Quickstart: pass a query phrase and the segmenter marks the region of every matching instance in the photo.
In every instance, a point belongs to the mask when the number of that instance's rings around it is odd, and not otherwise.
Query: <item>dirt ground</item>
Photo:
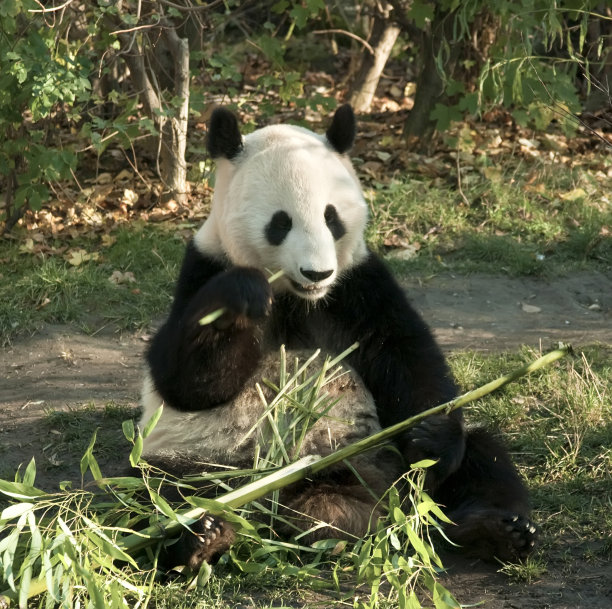
[[[93,335],[85,335],[68,326],[46,326],[33,336],[15,341],[13,345],[4,349],[0,364],[0,476],[7,476],[34,454],[38,467],[38,485],[53,488],[57,481],[69,478],[78,480],[78,458],[62,454],[56,435],[63,433],[48,424],[48,410],[64,411],[90,403],[101,410],[109,401],[136,410],[138,401],[143,355],[148,337],[144,334],[115,333],[107,329]],[[524,344],[547,350],[561,341],[571,343],[576,347],[597,342],[612,344],[612,277],[597,273],[584,273],[551,280],[478,275],[466,277],[440,276],[403,282],[411,299],[429,322],[445,350],[467,349],[493,351],[512,349]],[[598,539],[580,544],[569,542],[548,558],[547,572],[530,584],[514,583],[491,566],[450,558],[445,584],[464,604],[481,603],[487,609],[612,609],[612,564],[598,560],[582,561],[585,553],[597,549]],[[124,466],[112,453],[99,461],[105,475],[112,475]]]

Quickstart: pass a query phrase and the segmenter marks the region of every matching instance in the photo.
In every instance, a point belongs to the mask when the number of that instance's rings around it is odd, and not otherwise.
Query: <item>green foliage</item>
[[[143,439],[151,432],[162,413],[161,407],[138,435],[130,419],[122,424],[125,437],[133,446],[129,458],[131,465],[142,469],[143,477],[104,478],[94,453],[96,429],[79,463],[82,477],[89,473],[98,488],[94,491],[65,487],[55,493],[46,493],[34,487],[36,468],[33,460],[14,482],[0,480],[0,494],[9,502],[0,515],[0,582],[7,588],[0,593],[23,608],[34,595],[42,594],[47,607],[57,603],[68,606],[84,602],[93,607],[120,607],[146,602],[152,594],[159,552],[165,540],[162,529],[170,535],[194,522],[191,516],[163,498],[162,486],[175,485],[191,506],[220,515],[233,524],[242,539],[222,561],[245,573],[264,575],[271,573],[316,587],[332,588],[351,575],[369,587],[369,601],[356,596],[353,606],[364,609],[382,606],[381,586],[391,584],[388,600],[403,608],[418,608],[426,588],[438,609],[459,607],[451,594],[437,581],[435,569],[443,567],[429,539],[429,529],[449,520],[423,490],[423,469],[433,462],[424,462],[400,484],[410,487],[409,500],[403,506],[398,489],[392,487],[384,501],[390,516],[380,522],[373,536],[357,542],[353,548],[337,541],[319,542],[308,548],[293,542],[280,542],[273,530],[261,525],[255,526],[222,505],[223,496],[217,501],[190,495],[204,480],[221,488],[241,479],[248,472],[228,470],[177,481],[141,462]],[[278,394],[267,407],[263,419],[279,443],[264,443],[269,452],[250,473],[264,483],[271,463],[296,460],[304,434],[330,407],[322,388],[339,373],[335,365],[344,354],[334,361],[327,361],[317,374],[307,370],[314,358],[298,366],[294,374],[289,374],[283,362],[279,387],[271,386]],[[213,571],[207,564],[197,574],[182,570],[192,585],[202,589],[208,585]],[[245,512],[261,522],[261,511],[272,511],[256,502]],[[335,559],[331,581],[327,568],[334,554],[342,554]]]
[[[461,607],[455,598],[436,579],[436,569],[443,568],[430,536],[430,530],[436,529],[441,533],[440,524],[450,522],[437,505],[423,489],[424,470],[418,468],[430,466],[433,462],[415,464],[415,470],[402,481],[410,487],[409,500],[402,504],[399,492],[394,485],[388,493],[388,517],[381,523],[373,536],[359,541],[354,547],[347,550],[345,558],[350,557],[358,584],[368,584],[369,594],[366,598],[357,597],[353,606],[357,609],[375,609],[386,606],[392,606],[401,609],[417,609],[422,607],[420,599],[426,588],[437,609],[455,609]]]
[[[589,21],[601,17],[598,13],[600,3],[595,0],[568,1],[552,3],[541,0],[514,0],[510,2],[479,2],[459,3],[452,0],[437,3],[420,1],[412,3],[407,15],[420,30],[445,27],[436,57],[436,66],[444,84],[445,101],[436,104],[430,115],[438,130],[445,131],[451,122],[499,105],[510,109],[518,124],[543,130],[555,119],[569,133],[576,127],[575,115],[580,111],[577,77],[581,71],[588,81],[592,62],[603,60],[602,41],[596,51],[588,50],[586,36]],[[471,44],[476,50],[476,58],[470,48]]]
[[[15,211],[27,205],[38,210],[49,195],[47,183],[68,177],[76,164],[75,154],[70,148],[51,144],[48,135],[55,108],[60,104],[72,106],[88,98],[90,85],[87,76],[90,66],[56,39],[56,32],[46,26],[42,18],[28,11],[41,6],[33,0],[15,0],[2,3],[0,10],[0,173],[6,184],[6,206],[0,220],[7,220]]]

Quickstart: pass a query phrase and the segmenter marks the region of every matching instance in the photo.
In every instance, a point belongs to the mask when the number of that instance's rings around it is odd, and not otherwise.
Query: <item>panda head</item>
[[[221,107],[214,111],[209,126],[207,146],[211,156],[218,161],[211,214],[196,236],[195,245],[202,253],[227,258],[232,265],[249,266],[273,273],[282,270],[284,275],[272,285],[276,292],[289,291],[307,300],[315,301],[326,295],[344,271],[363,260],[367,253],[363,234],[367,219],[367,207],[357,178],[346,153],[352,145],[355,135],[355,118],[351,106],[345,105],[337,110],[324,137],[301,127],[286,125],[274,125],[257,130],[242,138],[235,115]]]

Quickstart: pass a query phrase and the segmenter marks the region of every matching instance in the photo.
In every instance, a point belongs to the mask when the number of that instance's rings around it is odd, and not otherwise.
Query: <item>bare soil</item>
[[[137,411],[143,357],[147,335],[105,331],[87,336],[70,326],[45,326],[32,337],[20,339],[4,350],[0,365],[0,476],[10,476],[19,464],[36,457],[39,487],[51,489],[64,479],[80,480],[78,456],[62,438],[67,430],[55,428],[49,412],[69,412],[90,404],[95,424],[108,425],[103,415],[105,405],[112,403]],[[572,343],[575,347],[598,342],[612,344],[612,277],[599,273],[581,273],[551,280],[476,275],[467,277],[437,276],[427,279],[408,279],[404,284],[412,301],[429,322],[445,350],[484,350],[492,352],[516,348],[525,344],[546,350],[560,341]],[[596,558],[600,541],[569,540],[546,557],[548,571],[531,583],[514,583],[492,566],[450,557],[444,584],[465,604],[482,602],[486,609],[612,609],[612,563]],[[111,475],[123,470],[126,452],[110,448],[99,459],[103,473]],[[111,431],[120,443],[120,422],[113,417],[110,422],[118,428]]]

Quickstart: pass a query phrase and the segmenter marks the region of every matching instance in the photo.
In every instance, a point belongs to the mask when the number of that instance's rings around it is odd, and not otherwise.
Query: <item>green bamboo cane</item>
[[[530,363],[450,401],[427,410],[336,451],[325,457],[308,456],[215,499],[216,503],[235,509],[335,464],[382,445],[391,438],[414,426],[427,417],[442,413],[448,413],[485,396],[527,374],[545,367],[571,353],[571,345],[564,345]],[[139,532],[127,536],[116,543],[120,549],[131,555],[169,536],[179,534],[185,523],[194,523],[210,510],[203,508],[194,508],[181,513],[181,520],[166,519]],[[46,590],[46,581],[44,577],[31,581],[28,598],[38,595]],[[11,589],[0,593],[0,609],[8,608],[16,595]]]

